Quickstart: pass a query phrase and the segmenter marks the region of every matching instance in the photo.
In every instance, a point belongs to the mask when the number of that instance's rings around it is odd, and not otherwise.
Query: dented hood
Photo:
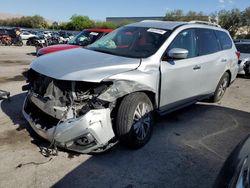
[[[69,50],[54,53],[42,56],[34,60],[31,65],[32,69],[41,74],[51,77],[55,79],[64,80],[98,82],[102,81],[104,79],[113,75],[132,70],[137,68],[140,64],[140,59],[122,57],[103,53],[85,49],[81,48]]]

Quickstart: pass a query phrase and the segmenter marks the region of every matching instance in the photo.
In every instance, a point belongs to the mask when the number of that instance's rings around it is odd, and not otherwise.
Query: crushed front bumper
[[[39,114],[35,119],[32,110],[27,113],[28,103],[32,103],[29,99],[29,93],[25,100],[23,107],[23,114],[25,118],[29,123],[35,132],[42,137],[51,142],[53,141],[58,146],[63,148],[82,153],[88,153],[96,151],[106,147],[110,144],[110,142],[115,136],[112,127],[111,119],[110,114],[110,109],[97,109],[91,110],[84,115],[78,118],[69,119],[63,122],[60,122],[53,126],[49,127],[45,127],[39,123]]]

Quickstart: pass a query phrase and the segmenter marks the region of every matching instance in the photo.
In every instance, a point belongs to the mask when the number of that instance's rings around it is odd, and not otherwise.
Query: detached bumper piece
[[[50,141],[54,140],[55,145],[69,150],[76,151],[81,153],[100,152],[105,150],[115,143],[113,141],[115,136],[112,127],[109,108],[101,109],[94,109],[89,111],[85,114],[77,118],[71,118],[61,122],[57,119],[49,115],[41,110],[36,104],[32,102],[31,98],[28,93],[23,108],[23,114],[26,119],[29,123],[35,132],[42,137]]]

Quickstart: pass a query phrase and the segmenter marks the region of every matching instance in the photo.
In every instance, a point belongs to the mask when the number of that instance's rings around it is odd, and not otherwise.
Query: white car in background
[[[22,35],[20,35],[22,40],[27,40],[32,37],[36,37],[37,36],[26,31],[25,31],[20,34]]]
[[[241,74],[245,74],[246,76],[250,76],[250,42],[238,42],[236,43],[235,44],[235,45],[237,49],[240,53],[239,68],[239,72],[237,73]]]
[[[52,33],[48,31],[44,31],[43,33],[46,38],[48,38],[52,37]]]

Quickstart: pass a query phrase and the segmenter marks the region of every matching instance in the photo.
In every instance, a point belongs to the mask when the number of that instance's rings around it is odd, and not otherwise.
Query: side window
[[[220,31],[215,31],[216,35],[216,36],[218,39],[222,48],[222,50],[231,49],[232,47],[232,42],[230,38],[226,32]]]
[[[210,29],[197,29],[198,40],[199,48],[199,55],[205,55],[214,53],[220,50],[219,44],[215,35],[214,31]]]
[[[196,38],[196,34],[194,29],[188,29],[180,32],[169,46],[167,51],[168,51],[174,48],[180,48],[188,50],[188,54],[187,58],[197,57],[197,47]]]

